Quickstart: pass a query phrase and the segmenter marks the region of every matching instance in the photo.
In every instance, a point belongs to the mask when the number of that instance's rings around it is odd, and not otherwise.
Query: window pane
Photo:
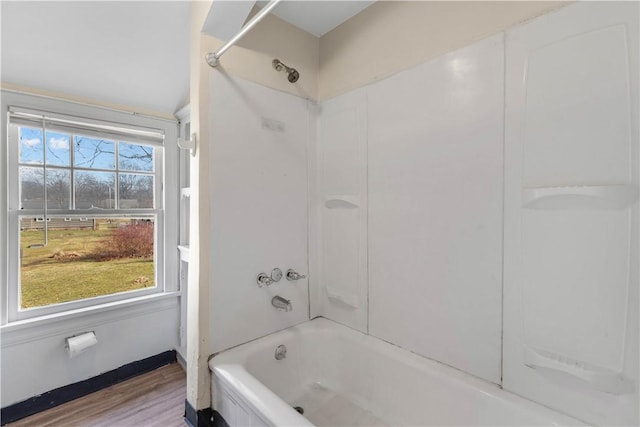
[[[154,176],[134,174],[119,174],[119,207],[122,209],[147,208],[154,208],[154,203],[153,191],[154,185]]]
[[[118,150],[119,156],[119,169],[133,171],[153,171],[153,159],[154,151],[153,147],[141,145],[138,145],[121,142],[120,141]]]
[[[43,158],[42,130],[33,128],[21,127],[19,131],[20,146],[20,163],[37,164],[43,164]]]
[[[155,287],[154,258],[155,222],[153,217],[137,218],[92,218],[66,217],[52,217],[48,219],[48,242],[44,246],[44,222],[31,217],[20,217],[20,308],[25,309],[61,303],[134,290]]]
[[[24,166],[19,168],[20,180],[20,202],[21,209],[43,209],[44,191],[44,169],[40,167],[26,167]]]
[[[70,209],[70,171],[65,169],[47,169],[46,173],[47,175],[47,205],[48,209]]]
[[[70,164],[70,152],[69,148],[70,144],[70,139],[69,135],[48,131],[46,133],[47,146],[46,159],[47,165],[66,166],[67,168]]]
[[[115,169],[115,143],[112,141],[81,136],[74,136],[74,166],[78,167],[98,169]]]
[[[115,173],[104,172],[74,171],[75,195],[75,209],[115,209]]]

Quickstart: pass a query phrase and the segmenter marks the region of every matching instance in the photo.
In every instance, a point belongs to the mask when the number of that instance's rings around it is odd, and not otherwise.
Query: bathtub
[[[230,426],[387,426],[410,425],[417,426],[436,425],[481,426],[582,425],[579,421],[502,390],[498,386],[323,318],[318,318],[218,354],[208,362],[211,369],[214,407]],[[286,346],[286,357],[280,360],[275,359],[276,348],[281,345]],[[297,412],[294,407],[302,408],[304,416]]]

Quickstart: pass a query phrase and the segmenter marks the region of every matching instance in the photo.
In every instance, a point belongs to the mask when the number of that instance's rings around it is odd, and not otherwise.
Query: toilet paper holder
[[[89,332],[84,332],[65,338],[65,348],[71,358],[76,356],[87,349],[97,344],[97,337],[94,331],[87,331]]]

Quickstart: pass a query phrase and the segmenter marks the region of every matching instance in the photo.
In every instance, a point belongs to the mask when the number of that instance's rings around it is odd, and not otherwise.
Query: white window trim
[[[178,253],[176,249],[178,241],[178,201],[179,193],[178,174],[177,121],[151,117],[99,107],[94,107],[74,102],[2,90],[1,94],[2,140],[5,147],[0,152],[0,160],[6,173],[0,176],[0,222],[3,226],[0,232],[1,241],[0,254],[0,271],[2,279],[0,291],[0,325],[8,325],[28,319],[57,314],[73,313],[80,309],[126,301],[152,294],[173,293],[178,290]],[[164,226],[158,228],[156,235],[157,246],[156,255],[156,288],[132,291],[20,311],[18,307],[18,287],[19,267],[18,244],[19,232],[18,217],[26,212],[19,211],[17,206],[9,206],[9,200],[18,201],[17,186],[13,184],[17,179],[17,172],[10,171],[13,159],[17,159],[17,143],[13,148],[8,139],[8,114],[9,106],[13,106],[53,112],[65,115],[86,118],[91,120],[113,122],[125,125],[162,130],[165,135],[162,153],[160,157],[163,179],[156,184],[156,203],[158,223]],[[108,211],[90,212],[98,216],[110,216]]]

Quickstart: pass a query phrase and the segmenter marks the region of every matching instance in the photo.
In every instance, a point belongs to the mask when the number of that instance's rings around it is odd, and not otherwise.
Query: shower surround
[[[299,324],[317,317],[326,317],[368,335],[367,339],[383,339],[408,353],[396,360],[430,359],[471,374],[462,383],[484,384],[480,389],[497,391],[499,386],[574,418],[553,418],[557,423],[638,424],[638,187],[638,3],[578,3],[326,101],[317,103],[213,70],[210,75],[213,262],[211,353],[224,352],[212,360],[214,384],[251,382],[234,402],[254,401],[256,390],[265,389],[267,406],[304,406],[304,396],[278,390],[278,381],[227,357],[226,349],[287,328],[298,336],[312,332]],[[471,420],[412,417],[400,401],[365,423],[548,424],[552,418],[478,418]],[[307,274],[309,281],[281,281],[259,289],[254,275],[277,267]],[[366,410],[380,404],[366,386],[346,399]],[[279,312],[269,302],[277,294],[292,302],[293,312]],[[472,400],[443,402],[461,409],[473,407]],[[214,388],[214,408],[221,411],[221,389]],[[498,400],[524,402],[500,391]],[[291,423],[302,422],[299,414],[291,410]],[[243,367],[215,371],[221,365]],[[265,62],[265,72],[276,72]],[[391,401],[396,393],[386,390]]]

